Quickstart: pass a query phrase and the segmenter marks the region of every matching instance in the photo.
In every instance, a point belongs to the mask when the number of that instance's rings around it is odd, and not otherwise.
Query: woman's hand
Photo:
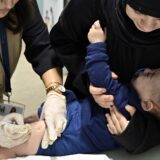
[[[28,124],[24,124],[24,120],[22,115],[17,113],[13,113],[6,115],[0,122],[0,146],[4,147],[5,148],[11,148],[21,144],[25,142],[30,138],[31,130],[31,126]]]
[[[52,145],[55,140],[59,137],[60,137],[62,132],[63,132],[65,128],[67,123],[66,114],[66,97],[55,92],[53,92],[48,94],[45,102],[43,106],[43,108],[40,119],[46,120],[45,121],[47,129],[45,132],[45,133],[42,140],[42,148],[45,149],[50,145]]]
[[[107,95],[106,92],[107,94],[107,90],[104,88],[98,88],[90,84],[89,89],[89,90],[93,97],[96,103],[100,106],[104,108],[110,108],[111,105],[114,105],[114,97],[111,95]],[[112,77],[113,79],[117,79],[118,77],[113,71],[112,73]]]
[[[111,134],[118,135],[122,134],[125,130],[127,127],[129,123],[129,121],[117,110],[115,106],[114,105],[111,109],[110,107],[110,114],[107,113],[106,116],[108,124],[107,123],[108,130],[109,130]],[[136,111],[135,107],[128,105],[125,106],[125,107],[127,111],[128,111],[131,116],[133,116]]]

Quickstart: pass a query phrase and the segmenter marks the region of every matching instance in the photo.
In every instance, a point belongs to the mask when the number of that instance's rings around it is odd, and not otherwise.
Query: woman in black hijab
[[[160,68],[160,1],[158,0],[84,0],[71,0],[62,13],[57,24],[53,28],[50,35],[53,46],[56,48],[57,54],[61,62],[67,69],[69,73],[66,82],[66,87],[73,90],[79,98],[88,97],[92,98],[90,95],[88,90],[90,82],[84,68],[86,52],[86,46],[88,45],[87,34],[91,26],[96,20],[100,20],[101,25],[107,28],[107,45],[109,52],[111,70],[117,74],[119,79],[123,83],[129,83],[133,75],[138,69],[147,67],[152,68]],[[150,116],[143,116],[137,110],[130,122],[130,124],[124,133],[116,137],[115,138],[129,151],[135,153],[142,152],[160,143],[160,121]],[[107,106],[113,104],[113,96],[104,94],[105,90],[90,86],[90,91],[94,99],[100,106],[105,108]]]

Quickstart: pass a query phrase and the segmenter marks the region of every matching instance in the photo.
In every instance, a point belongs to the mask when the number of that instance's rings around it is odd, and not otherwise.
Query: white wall
[[[42,15],[45,21],[48,21],[45,23],[47,23],[49,27],[49,31],[50,29],[58,20],[60,14],[63,9],[64,4],[64,0],[43,0],[43,11]],[[46,18],[46,13],[48,10],[48,14],[47,16],[50,18],[48,19]],[[51,7],[53,11],[53,15],[52,17],[51,9]]]
[[[43,9],[43,1],[45,0],[37,0],[37,1],[39,8],[39,9],[42,15]]]

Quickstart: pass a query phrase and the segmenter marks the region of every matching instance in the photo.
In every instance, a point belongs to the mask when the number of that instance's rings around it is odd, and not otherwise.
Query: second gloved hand
[[[0,146],[1,146],[5,148],[11,148],[21,144],[25,142],[30,138],[31,130],[31,126],[28,124],[24,124],[23,117],[21,114],[16,113],[12,113],[7,115],[0,121]]]
[[[44,104],[41,116],[41,119],[44,119],[46,123],[47,129],[43,137],[42,142],[42,148],[45,149],[50,145],[58,138],[56,137],[60,137],[61,133],[63,132],[65,128],[67,123],[66,116],[66,97],[62,95],[55,92],[52,92],[47,95],[46,101]]]

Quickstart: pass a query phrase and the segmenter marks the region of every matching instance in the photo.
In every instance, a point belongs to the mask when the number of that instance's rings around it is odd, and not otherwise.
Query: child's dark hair
[[[33,0],[19,0],[13,9],[12,8],[6,17],[4,17],[4,22],[9,30],[10,30],[15,33],[20,32],[26,23],[26,17],[31,17],[33,12],[34,7],[33,6]]]

